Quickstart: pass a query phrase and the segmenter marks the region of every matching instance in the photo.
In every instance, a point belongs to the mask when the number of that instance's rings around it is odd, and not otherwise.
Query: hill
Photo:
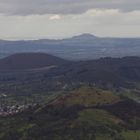
[[[114,95],[110,92],[108,96],[108,91],[99,90],[100,89],[84,87],[68,92],[64,101],[65,104],[61,104],[60,99],[62,99],[64,95],[60,95],[48,103],[44,105],[31,107],[31,106],[26,110],[20,113],[10,116],[5,117],[7,118],[0,118],[0,140],[13,140],[11,139],[18,140],[45,140],[43,139],[52,140],[64,140],[62,139],[71,140],[101,140],[129,140],[129,135],[131,139],[136,140],[140,138],[139,119],[140,121],[140,105],[128,99],[124,99],[118,100],[121,97]],[[95,105],[95,101],[94,96],[97,97],[97,91],[98,91],[99,97],[106,100],[106,96],[111,97],[107,105],[104,101],[99,99],[101,104],[96,104],[96,106],[89,106],[85,105],[86,102],[81,102],[81,98],[85,98],[85,100],[91,98],[90,101],[92,100],[94,105]],[[69,105],[69,101],[74,102],[74,104]],[[88,92],[83,94],[83,89]],[[75,100],[79,99],[78,104]],[[117,99],[117,102],[114,102],[114,99]],[[74,94],[71,96],[71,92]]]
[[[68,61],[62,59],[48,54],[42,53],[21,53],[19,54],[15,54],[5,58],[1,59],[0,60],[0,71],[3,70],[7,71],[16,70],[30,70],[34,69],[47,67],[50,66],[58,66],[66,63],[67,62],[68,64]]]
[[[135,57],[113,58],[102,58],[97,60],[83,61],[69,61],[49,55],[45,54],[34,54],[17,54],[13,56],[0,60],[0,67],[2,62],[5,62],[5,65],[1,68],[0,79],[0,93],[11,94],[16,94],[27,95],[39,93],[45,93],[51,91],[58,91],[70,89],[74,87],[77,87],[81,85],[86,85],[95,86],[103,89],[116,90],[124,95],[128,95],[134,99],[139,100],[140,94],[140,65],[140,57]]]
[[[126,57],[122,58],[102,58],[97,60],[85,61],[75,62],[68,66],[64,66],[57,68],[54,69],[49,73],[51,77],[58,77],[58,76],[64,79],[67,84],[68,80],[69,82],[74,83],[85,83],[93,85],[96,85],[107,88],[122,87],[130,88],[135,88],[135,82],[138,83],[140,82],[140,74],[139,76],[140,70],[140,57]]]
[[[61,105],[67,106],[78,105],[80,106],[81,105],[87,107],[102,106],[102,105],[113,104],[120,101],[121,99],[117,96],[115,96],[112,92],[108,91],[104,91],[100,89],[89,87],[82,87],[80,88],[75,90],[70,92],[70,93],[60,97],[56,98],[57,99],[53,101],[52,104],[58,105],[62,104]]]

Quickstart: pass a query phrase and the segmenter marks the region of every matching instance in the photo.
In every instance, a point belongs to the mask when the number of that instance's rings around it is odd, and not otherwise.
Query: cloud
[[[91,9],[81,14],[62,15],[54,14],[36,15],[22,16],[16,15],[8,16],[0,15],[0,38],[3,39],[28,39],[49,38],[63,38],[79,34],[86,33],[90,33],[94,34],[98,36],[123,37],[140,37],[140,30],[138,30],[140,27],[140,10],[127,12],[122,12],[118,10],[114,9]]]
[[[85,12],[89,10],[94,8],[97,9],[118,9],[124,11],[129,11],[140,10],[140,1],[138,0],[97,0],[0,0],[0,12],[1,14],[12,15],[24,15],[43,14],[80,14]]]
[[[61,16],[59,15],[53,15],[52,17],[51,15],[49,19],[52,20],[60,20],[61,18]]]

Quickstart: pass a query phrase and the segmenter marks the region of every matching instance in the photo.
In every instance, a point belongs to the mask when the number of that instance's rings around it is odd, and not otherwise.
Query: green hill
[[[0,118],[0,140],[129,140],[129,138],[136,140],[140,139],[140,104],[137,103],[128,99],[124,99],[119,97],[115,95],[109,91],[106,91],[94,88],[86,87],[81,87],[81,88],[68,92],[64,94],[60,95],[48,103],[40,106],[30,107],[28,109],[21,113],[3,118]]]
[[[80,105],[88,107],[91,106],[103,105],[108,104],[112,104],[116,102],[120,101],[120,97],[119,97],[115,95],[110,91],[105,91],[100,89],[89,87],[82,87],[80,88],[75,90],[70,92],[70,93],[60,97],[56,98],[57,99],[52,102],[54,104],[72,105]]]

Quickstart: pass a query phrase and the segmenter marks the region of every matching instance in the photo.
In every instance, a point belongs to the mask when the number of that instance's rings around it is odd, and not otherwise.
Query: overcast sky
[[[64,38],[84,33],[91,33],[98,36],[113,37],[140,37],[140,0],[0,0],[0,39],[28,39],[51,38]]]

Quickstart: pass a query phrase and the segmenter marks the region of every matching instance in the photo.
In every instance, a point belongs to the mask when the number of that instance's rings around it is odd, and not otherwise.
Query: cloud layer
[[[140,0],[81,0],[0,0],[0,39],[27,39],[50,38],[63,38],[71,36],[78,34],[87,33],[91,33],[99,36],[122,37],[140,37]]]
[[[7,16],[1,15],[0,18],[0,38],[3,39],[29,39],[50,38],[64,38],[79,34],[85,33],[89,33],[94,34],[98,36],[103,36],[108,37],[106,36],[115,37],[139,37],[140,35],[140,30],[138,30],[140,27],[140,11],[122,12],[118,10],[114,9],[102,9],[104,10],[96,9],[92,9],[82,14],[66,15],[51,14],[41,15],[19,16]]]
[[[78,14],[83,13],[89,10],[94,8],[97,9],[118,9],[124,11],[129,11],[140,10],[140,0],[0,0],[0,12],[1,14],[12,15],[24,15],[43,14]]]

